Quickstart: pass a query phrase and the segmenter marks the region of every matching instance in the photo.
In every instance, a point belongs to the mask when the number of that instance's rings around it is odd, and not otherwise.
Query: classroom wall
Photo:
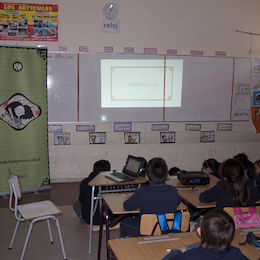
[[[57,51],[59,46],[66,46],[68,51],[78,51],[80,46],[88,46],[90,52],[104,52],[104,46],[113,46],[113,50],[118,53],[123,52],[124,47],[134,47],[135,53],[143,53],[144,48],[157,48],[157,54],[166,54],[167,49],[177,50],[177,55],[190,55],[191,50],[203,51],[205,56],[215,56],[215,51],[225,51],[229,57],[248,57],[252,58],[260,56],[260,36],[236,32],[236,30],[255,33],[259,33],[260,15],[259,17],[260,4],[258,0],[163,0],[159,1],[151,0],[117,0],[113,2],[119,6],[119,14],[117,18],[120,22],[120,33],[102,33],[103,6],[108,2],[103,0],[96,1],[78,0],[57,0],[48,4],[59,4],[59,42],[24,42],[2,41],[1,44],[36,45],[47,45],[50,51]],[[71,145],[63,146],[54,145],[54,134],[49,132],[49,153],[51,182],[80,181],[89,174],[95,161],[101,159],[108,159],[111,163],[112,169],[122,169],[123,165],[128,154],[144,157],[148,160],[156,156],[164,157],[169,167],[176,166],[186,170],[200,170],[203,160],[212,157],[222,161],[238,153],[245,152],[253,162],[260,158],[260,135],[254,133],[254,125],[250,122],[232,122],[233,126],[232,131],[217,131],[217,122],[199,122],[202,131],[216,131],[215,143],[200,143],[199,131],[185,131],[185,124],[190,122],[168,122],[170,131],[176,131],[176,144],[160,144],[159,132],[151,132],[151,123],[132,123],[132,131],[140,132],[141,138],[141,145],[125,145],[123,133],[115,133],[113,123],[94,124],[97,132],[106,132],[106,145],[89,145],[88,132],[76,132],[76,123],[69,123],[63,124],[63,132],[71,132]],[[43,1],[35,0],[26,3],[43,3]],[[19,2],[24,3],[25,1],[16,0],[7,2]]]

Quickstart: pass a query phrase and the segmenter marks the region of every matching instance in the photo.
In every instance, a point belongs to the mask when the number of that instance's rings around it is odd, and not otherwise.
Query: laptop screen
[[[123,172],[133,176],[139,176],[140,170],[143,166],[144,162],[143,159],[139,159],[139,158],[129,155],[127,160],[126,165],[124,168]]]

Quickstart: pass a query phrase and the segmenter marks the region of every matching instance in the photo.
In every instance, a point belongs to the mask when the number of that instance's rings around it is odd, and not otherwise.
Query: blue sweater
[[[151,184],[147,186],[144,186],[137,190],[135,192],[128,200],[124,202],[124,209],[128,211],[134,210],[140,207],[140,216],[144,214],[154,214],[175,213],[177,208],[180,203],[180,198],[176,188],[170,185],[166,185],[166,182],[161,184]]]
[[[165,260],[184,260],[188,259],[197,260],[234,260],[232,259],[239,260],[248,260],[248,258],[242,254],[240,250],[239,249],[235,247],[230,247],[229,251],[224,251],[221,255],[218,251],[218,249],[208,250],[203,249],[199,247],[187,251],[183,253],[179,250],[174,250],[169,254],[162,259]]]
[[[217,185],[210,189],[205,191],[204,192],[200,194],[199,200],[204,203],[208,203],[212,202],[217,201],[216,207],[219,208],[223,209],[225,207],[232,207],[234,206],[229,196],[229,192],[226,186],[231,184],[230,182],[221,180],[223,181],[217,181]],[[260,199],[260,195],[259,192],[252,182],[248,180],[248,182],[250,190],[250,195],[249,206],[255,206],[255,202]]]

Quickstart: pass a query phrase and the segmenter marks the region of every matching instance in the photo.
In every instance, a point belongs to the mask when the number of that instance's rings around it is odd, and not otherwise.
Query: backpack
[[[236,230],[237,229],[249,228],[253,228],[260,227],[260,218],[256,213],[256,207],[249,207],[249,212],[247,213],[243,213],[240,207],[234,207],[233,210],[235,215],[234,220]]]
[[[249,232],[246,237],[246,238],[245,242],[241,243],[238,244],[241,245],[245,245],[247,243],[253,247],[258,248],[256,249],[260,249],[260,237],[255,236],[253,232]]]

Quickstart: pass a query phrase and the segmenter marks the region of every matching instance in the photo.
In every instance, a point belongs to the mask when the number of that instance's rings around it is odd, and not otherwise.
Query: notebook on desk
[[[135,157],[131,155],[129,155],[127,159],[126,163],[122,171],[114,171],[108,172],[104,174],[105,176],[114,180],[118,182],[131,181],[132,181],[138,178],[141,169],[143,168],[144,164],[144,160],[140,158]]]

